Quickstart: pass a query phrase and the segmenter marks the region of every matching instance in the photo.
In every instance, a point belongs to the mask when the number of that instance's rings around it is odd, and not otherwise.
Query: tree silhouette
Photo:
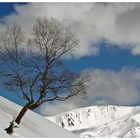
[[[13,129],[15,126],[14,122],[20,124],[22,118],[29,109],[34,110],[35,109],[45,102],[53,101],[55,100],[60,101],[64,101],[69,98],[83,93],[85,94],[85,86],[84,84],[87,80],[87,74],[83,73],[79,74],[71,72],[70,70],[66,68],[63,62],[63,57],[71,53],[76,45],[78,44],[78,40],[73,33],[70,32],[70,30],[60,24],[56,19],[52,18],[43,17],[37,19],[32,29],[31,35],[25,37],[21,28],[18,24],[13,24],[8,26],[5,30],[1,31],[0,40],[0,45],[1,49],[0,53],[1,77],[4,77],[3,82],[7,89],[16,93],[18,97],[26,101],[26,103],[21,110],[15,120],[10,123],[9,127],[5,129],[8,134],[13,133]]]

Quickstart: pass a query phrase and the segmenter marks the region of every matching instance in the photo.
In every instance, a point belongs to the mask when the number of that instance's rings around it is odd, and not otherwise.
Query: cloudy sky
[[[72,70],[78,72],[86,70],[90,71],[92,81],[88,85],[87,91],[88,93],[86,100],[81,99],[80,97],[76,97],[72,98],[65,102],[57,102],[44,104],[41,108],[41,112],[44,114],[50,115],[54,114],[74,108],[98,104],[102,104],[129,105],[140,105],[140,3],[22,3],[24,4],[10,3],[4,4],[0,3],[0,26],[1,28],[9,23],[16,22],[22,25],[25,33],[31,32],[31,28],[36,18],[42,16],[54,17],[65,26],[68,26],[74,34],[78,37],[80,41],[78,45],[73,53],[73,57],[69,58],[65,60],[65,64]],[[11,96],[3,90],[2,95],[20,104],[23,104],[15,97]]]

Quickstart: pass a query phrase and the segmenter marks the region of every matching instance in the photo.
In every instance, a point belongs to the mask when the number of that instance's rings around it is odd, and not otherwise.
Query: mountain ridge
[[[66,129],[67,130],[71,131],[76,134],[77,134],[81,137],[139,137],[140,135],[140,106],[118,106],[114,105],[102,106],[96,105],[98,106],[92,106],[81,108],[76,109],[58,114],[54,116],[50,117],[45,117],[47,118],[58,125]],[[134,132],[134,128],[138,132],[132,133],[132,129]]]

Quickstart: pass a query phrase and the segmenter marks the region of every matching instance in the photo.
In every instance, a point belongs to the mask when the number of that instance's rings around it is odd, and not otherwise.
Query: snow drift
[[[8,135],[4,129],[9,126],[9,121],[12,121],[18,114],[22,107],[0,96],[0,137],[68,137],[75,137],[77,136],[68,131],[55,124],[50,121],[46,119],[40,115],[29,110],[25,115],[22,120],[19,128],[16,128],[14,133],[12,135]]]
[[[135,107],[131,107],[117,106],[110,105],[108,106],[94,106],[82,108],[77,109],[59,114],[55,116],[50,117],[46,117],[49,119],[53,122],[66,129],[73,132],[73,133],[77,134],[81,137],[140,137],[140,106]]]

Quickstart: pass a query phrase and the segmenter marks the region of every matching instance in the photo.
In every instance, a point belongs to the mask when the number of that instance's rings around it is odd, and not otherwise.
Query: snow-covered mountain
[[[135,107],[131,107],[117,106],[110,105],[108,106],[94,106],[82,108],[77,109],[63,113],[56,115],[57,116],[47,117],[47,118],[64,128],[74,133],[79,135],[81,137],[140,137],[140,106]]]
[[[70,132],[64,129],[57,125],[46,119],[42,116],[38,114],[31,111],[28,111],[26,115],[24,116],[19,128],[16,128],[14,133],[12,135],[8,135],[4,129],[9,126],[9,121],[12,121],[14,116],[14,118],[15,118],[21,109],[22,107],[0,96],[0,138],[3,137],[58,137],[56,138],[61,137],[77,137],[77,136]]]

